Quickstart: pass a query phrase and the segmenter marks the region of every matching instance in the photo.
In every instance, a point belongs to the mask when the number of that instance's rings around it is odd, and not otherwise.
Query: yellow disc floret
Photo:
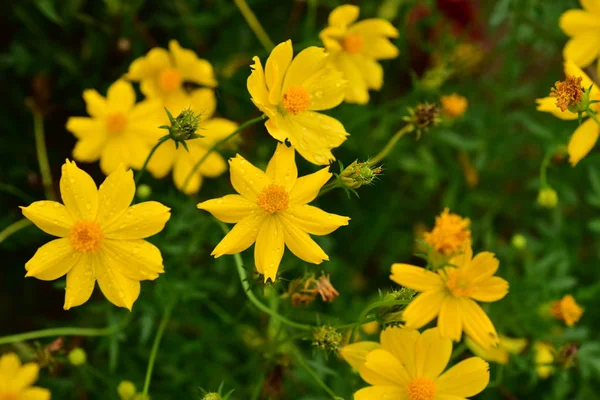
[[[435,396],[436,390],[436,386],[434,381],[425,377],[414,377],[409,383],[407,388],[408,400],[433,400]]]
[[[467,275],[461,273],[459,269],[449,267],[451,268],[446,268],[447,279],[446,280],[446,286],[452,295],[456,297],[468,297],[472,295],[473,291],[473,287]]]
[[[433,230],[429,233],[425,233],[424,238],[426,243],[439,253],[446,255],[451,255],[455,254],[464,247],[471,238],[470,221],[468,218],[463,218],[455,213],[450,213],[448,208],[445,208],[443,212],[436,218],[436,222]]]
[[[182,83],[182,77],[180,72],[175,69],[171,68],[167,68],[160,72],[158,79],[158,83],[161,89],[166,92],[172,92],[180,88]]]
[[[275,184],[271,184],[265,188],[262,192],[258,194],[257,199],[257,204],[268,214],[272,214],[278,212],[284,211],[288,208],[289,198],[289,194],[283,186]]]
[[[290,113],[296,115],[307,110],[309,106],[310,102],[310,97],[308,91],[302,86],[297,85],[293,85],[288,88],[287,92],[283,95],[283,99],[282,103],[285,110]]]
[[[120,133],[124,131],[127,124],[127,117],[122,113],[114,113],[108,114],[105,118],[106,128],[109,133],[114,134]]]
[[[70,234],[71,247],[77,252],[90,253],[98,251],[100,247],[104,235],[100,227],[96,222],[81,220],[75,223],[71,229]]]
[[[362,50],[363,46],[363,38],[359,35],[354,34],[350,34],[345,36],[342,41],[342,46],[345,51],[349,53],[354,54],[358,53]]]

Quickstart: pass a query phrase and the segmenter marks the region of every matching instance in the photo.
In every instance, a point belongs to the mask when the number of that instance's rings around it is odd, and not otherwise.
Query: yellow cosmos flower
[[[446,96],[441,96],[440,100],[442,108],[442,112],[445,117],[449,119],[455,119],[461,117],[466,111],[468,107],[468,100],[463,96],[454,93]]]
[[[23,215],[45,232],[60,238],[43,245],[26,264],[27,276],[47,281],[55,280],[66,274],[66,293],[64,306],[66,310],[84,303],[90,298],[97,280],[101,290],[108,300],[117,306],[131,309],[140,292],[140,280],[155,280],[164,271],[160,250],[143,239],[161,231],[170,216],[169,208],[157,202],[146,202],[130,206],[134,196],[135,188],[132,171],[121,166],[108,176],[98,190],[90,176],[76,166],[74,162],[67,160],[62,169],[60,188],[64,205],[53,201],[38,201],[22,209]]]
[[[554,373],[554,368],[555,352],[554,347],[550,344],[543,342],[536,342],[533,347],[535,353],[534,357],[536,365],[536,371],[539,377],[546,379]]]
[[[573,167],[589,153],[596,143],[600,134],[600,126],[591,118],[588,119],[576,128],[568,144],[569,161]],[[590,100],[600,100],[600,91],[597,84],[593,82],[585,72],[572,61],[568,60],[564,62],[564,69],[565,75],[577,78],[582,77],[581,85],[586,91],[593,84],[590,94]],[[537,99],[537,110],[539,111],[552,113],[554,116],[564,120],[578,120],[578,115],[567,110],[563,111],[557,106],[557,98],[549,96],[548,97]],[[589,106],[593,111],[600,112],[600,103],[596,103]]]
[[[218,199],[209,200],[198,204],[198,208],[209,212],[218,219],[227,223],[237,223],[234,227],[213,250],[212,255],[219,257],[225,254],[234,254],[243,251],[256,242],[254,250],[256,267],[259,273],[264,275],[265,282],[269,279],[275,281],[278,268],[284,252],[284,243],[294,255],[307,262],[317,264],[329,259],[319,245],[313,241],[309,235],[327,235],[343,225],[348,225],[349,218],[324,212],[318,208],[307,204],[316,198],[320,189],[332,176],[327,167],[307,176],[298,178],[294,149],[283,144],[279,144],[267,167],[266,173],[255,167],[239,155],[229,160],[232,186],[240,195],[228,195]]]
[[[174,117],[188,108],[200,116],[200,128],[197,132],[205,137],[186,141],[189,152],[182,147],[176,148],[175,142],[170,140],[162,144],[156,151],[148,165],[148,170],[157,178],[164,178],[172,169],[174,182],[177,188],[187,194],[193,194],[200,190],[204,177],[214,178],[219,176],[227,170],[227,165],[223,157],[217,152],[213,152],[205,159],[200,167],[190,178],[186,185],[187,179],[197,162],[204,157],[213,144],[236,130],[239,124],[223,118],[212,118],[216,108],[216,101],[213,91],[209,89],[197,89],[190,95],[183,95],[171,98],[166,106]],[[161,124],[168,124],[168,119],[163,111],[164,119]]]
[[[37,363],[26,363],[22,365],[20,360],[16,354],[12,353],[4,354],[0,359],[0,399],[7,400],[48,400],[52,397],[49,390],[44,388],[32,386],[34,382],[38,379],[39,367]]]
[[[141,168],[152,146],[164,133],[160,130],[162,109],[160,102],[148,100],[135,104],[136,100],[135,92],[131,84],[120,79],[109,87],[106,98],[102,97],[96,90],[85,90],[83,95],[90,117],[72,117],[67,120],[66,129],[73,133],[78,140],[73,151],[73,156],[77,161],[86,162],[94,162],[100,159],[100,166],[104,174],[109,175],[122,163],[127,167],[138,169]]]
[[[595,60],[600,57],[600,2],[597,0],[580,0],[583,10],[579,9],[575,9],[569,10],[562,14],[559,21],[559,26],[570,39],[566,44],[563,51],[564,59],[571,60],[580,67],[587,67]]]
[[[491,252],[482,252],[473,257],[472,249],[467,247],[464,253],[450,259],[449,263],[453,265],[439,269],[437,273],[415,266],[404,264],[393,264],[390,278],[395,282],[405,287],[421,292],[407,307],[402,314],[407,328],[418,329],[437,317],[441,334],[459,342],[463,331],[485,349],[498,344],[497,333],[491,321],[476,301],[493,302],[502,299],[508,292],[508,282],[501,278],[493,276],[499,267],[499,262]]]
[[[327,64],[329,55],[322,48],[316,47],[306,48],[293,58],[292,42],[289,40],[275,47],[268,58],[264,71],[259,57],[254,57],[253,70],[247,81],[247,87],[255,105],[270,118],[265,124],[269,134],[282,143],[287,139],[305,159],[314,164],[327,165],[331,160],[335,160],[331,150],[341,145],[348,135],[343,126],[338,120],[315,111],[332,109],[343,101],[346,83],[341,72]]]
[[[424,241],[432,248],[439,253],[448,256],[454,255],[471,244],[471,239],[470,220],[467,218],[463,218],[459,215],[454,213],[450,213],[448,208],[445,208],[443,212],[436,218],[433,230],[424,234]]]
[[[480,358],[474,357],[459,362],[444,373],[452,352],[452,341],[441,336],[437,328],[425,330],[421,335],[417,330],[396,328],[385,329],[381,334],[381,348],[370,351],[359,370],[361,377],[372,386],[360,390],[354,394],[354,400],[392,399],[397,400],[456,400],[474,396],[483,391],[489,383],[489,364]]]
[[[583,309],[578,305],[572,295],[565,295],[562,299],[557,301],[552,304],[550,311],[553,317],[566,323],[567,326],[573,326],[581,317],[583,313]]]
[[[509,354],[518,354],[522,352],[527,345],[527,340],[522,338],[509,338],[499,334],[499,343],[497,347],[493,347],[486,349],[483,348],[476,343],[468,336],[465,339],[465,343],[470,350],[477,356],[487,361],[494,362],[505,365],[509,363]]]
[[[345,101],[351,103],[366,104],[369,100],[369,89],[379,90],[383,83],[383,68],[376,60],[397,58],[399,52],[397,47],[392,44],[389,39],[399,37],[398,31],[390,22],[378,18],[366,19],[355,23],[359,15],[359,7],[352,5],[343,5],[334,9],[329,16],[329,26],[319,33],[327,51],[332,54],[330,62],[344,73],[344,77],[348,80]]]

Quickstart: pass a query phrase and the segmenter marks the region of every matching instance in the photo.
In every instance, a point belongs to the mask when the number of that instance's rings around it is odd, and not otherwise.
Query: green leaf
[[[55,8],[55,3],[51,0],[36,0],[36,4],[38,8],[48,19],[57,24],[61,25],[63,24],[63,20],[58,14]]]

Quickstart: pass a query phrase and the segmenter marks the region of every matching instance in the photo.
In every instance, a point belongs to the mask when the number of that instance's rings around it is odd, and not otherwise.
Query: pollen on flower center
[[[558,81],[555,83],[555,87],[551,88],[550,96],[556,98],[556,106],[564,112],[570,106],[574,106],[582,101],[583,89],[581,86],[582,77],[575,77],[567,74],[565,81]]]
[[[70,234],[71,247],[76,251],[86,253],[95,252],[99,250],[104,235],[100,227],[96,222],[82,220],[76,222],[71,229]]]
[[[310,97],[308,92],[303,86],[295,85],[289,87],[287,91],[283,96],[283,108],[290,113],[295,115],[308,109],[310,101]]]
[[[180,88],[182,83],[182,78],[180,72],[175,69],[171,68],[167,68],[160,72],[158,79],[158,82],[161,89],[166,92],[171,92],[176,90]]]
[[[127,123],[127,118],[124,114],[120,113],[113,113],[107,115],[105,119],[107,129],[109,133],[119,133],[123,132]]]
[[[447,279],[446,280],[446,286],[452,295],[456,297],[469,297],[473,292],[473,288],[470,280],[456,268],[446,268]]]
[[[262,192],[258,194],[257,199],[257,203],[260,207],[264,209],[267,214],[272,214],[278,212],[283,211],[288,208],[289,197],[288,193],[285,188],[279,185],[275,184],[271,184],[265,188]]]
[[[345,51],[349,53],[354,54],[358,53],[362,50],[363,46],[363,40],[361,36],[355,34],[351,34],[345,36],[342,40],[342,46]]]
[[[416,377],[410,381],[407,388],[407,392],[409,400],[433,400],[436,392],[436,387],[435,382],[425,377]]]

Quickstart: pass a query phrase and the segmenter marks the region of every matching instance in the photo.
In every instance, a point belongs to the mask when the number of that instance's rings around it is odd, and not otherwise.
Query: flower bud
[[[211,393],[206,393],[202,398],[202,400],[223,400],[222,396],[218,393],[214,392],[209,392]]]
[[[417,133],[417,138],[420,138],[422,132],[427,132],[430,127],[438,125],[440,121],[439,114],[439,108],[436,104],[422,103],[424,104],[419,104],[414,108],[408,108],[409,115],[402,118],[404,121],[413,126]]]
[[[343,335],[337,331],[334,327],[330,326],[322,326],[313,331],[313,345],[322,350],[337,352],[340,350],[342,343],[343,339]]]
[[[146,184],[141,184],[137,186],[136,194],[137,196],[140,200],[145,200],[149,198],[152,194],[152,190],[150,186]]]
[[[527,240],[525,236],[521,234],[516,234],[511,238],[511,243],[513,247],[519,250],[524,250],[527,245]]]
[[[545,208],[551,209],[556,207],[558,203],[558,196],[555,190],[549,187],[545,187],[539,191],[537,199],[537,203],[541,206]]]
[[[183,111],[174,119],[168,109],[164,108],[167,114],[170,122],[170,126],[164,125],[159,128],[163,129],[167,129],[170,134],[160,139],[171,138],[175,143],[177,149],[180,143],[188,151],[185,141],[203,137],[203,136],[197,133],[200,125],[200,114],[195,114],[190,108]]]
[[[134,383],[130,381],[126,380],[120,382],[117,388],[117,392],[120,399],[121,400],[132,400],[133,397],[136,393],[136,387]]]
[[[69,352],[68,357],[69,360],[72,365],[76,366],[80,366],[86,363],[87,356],[85,351],[80,348],[76,348]]]
[[[363,162],[359,162],[356,160],[342,171],[340,175],[340,179],[344,186],[350,189],[356,189],[364,185],[369,185],[373,183],[382,172],[382,168],[371,165],[369,161]]]

